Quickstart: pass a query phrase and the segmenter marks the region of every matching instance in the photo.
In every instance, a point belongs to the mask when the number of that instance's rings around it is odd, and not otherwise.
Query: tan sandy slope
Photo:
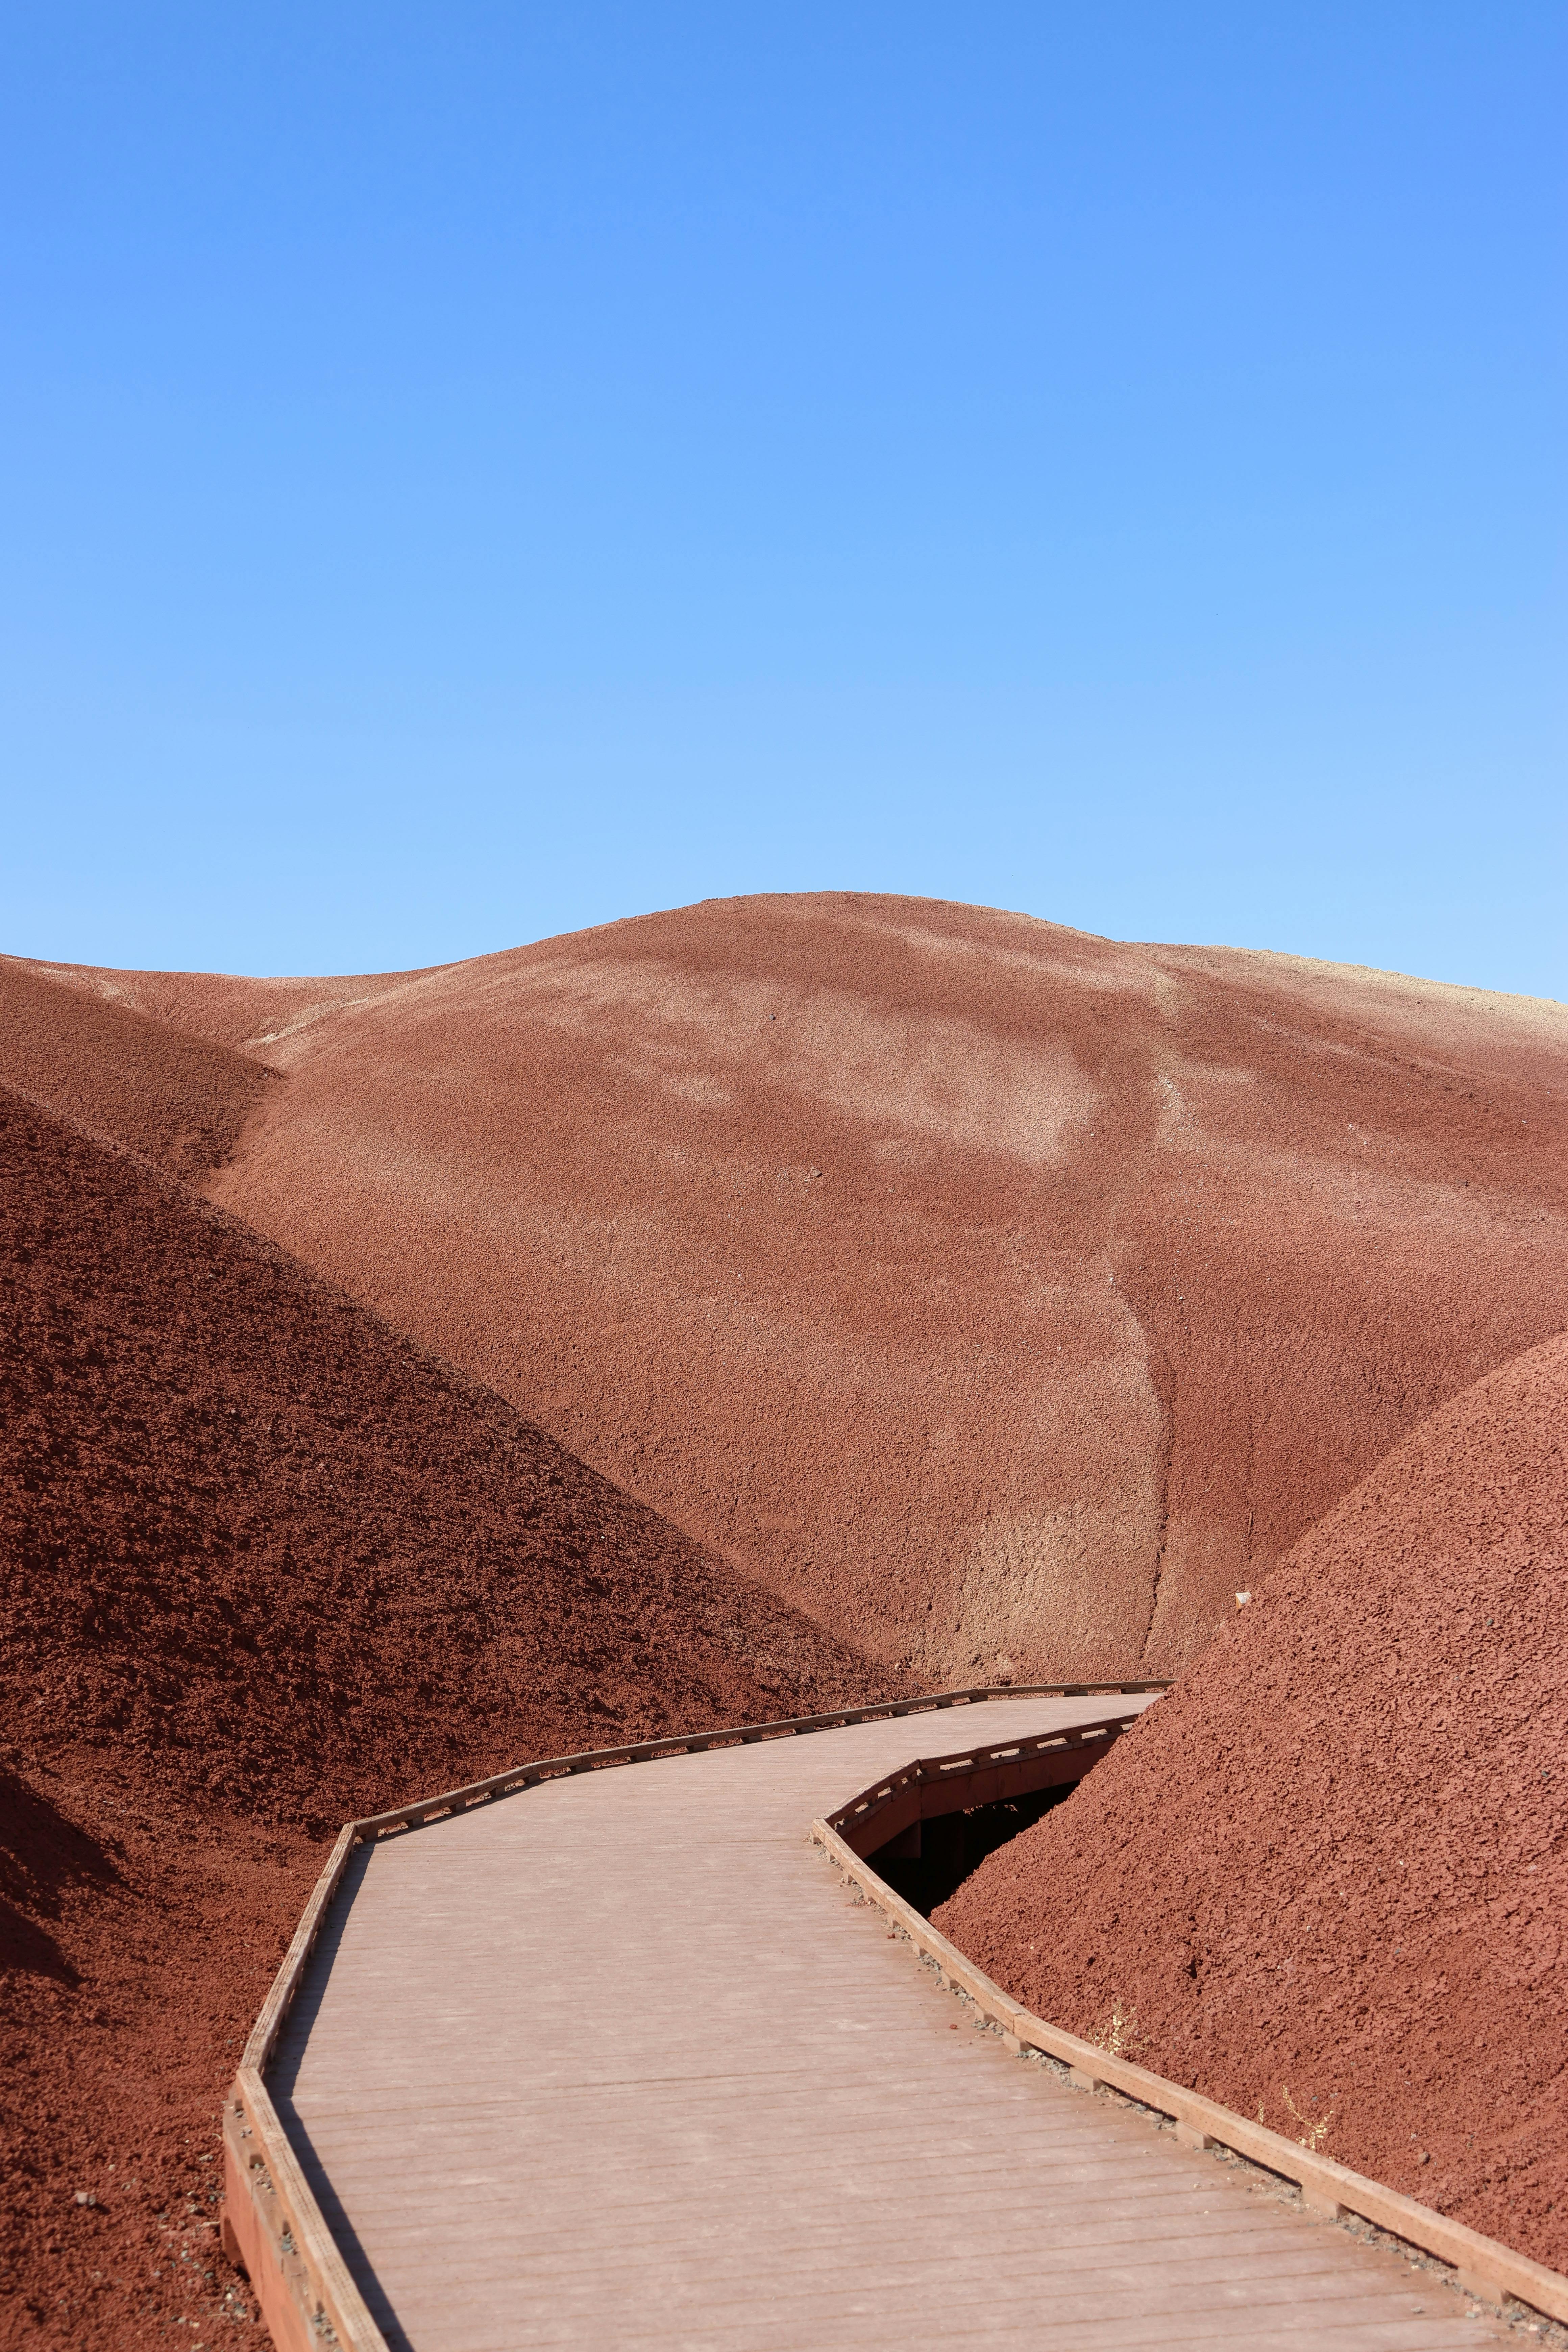
[[[132,974],[59,975],[261,1059],[279,1071],[214,1194],[402,1328],[501,1391],[566,1444],[789,1598],[921,1679],[1168,1669],[1199,1648],[1223,1610],[1436,1404],[1568,1319],[1568,1013],[1559,1006],[1237,950],[1122,946],[1015,915],[901,898],[825,895],[706,903],[426,972],[377,981],[268,982]]]

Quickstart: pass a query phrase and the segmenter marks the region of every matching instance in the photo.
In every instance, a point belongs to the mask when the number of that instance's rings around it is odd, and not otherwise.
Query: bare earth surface
[[[75,998],[84,998],[100,1019],[105,1006],[135,1013],[163,1026],[247,1055],[260,1054],[300,1028],[431,972],[309,978],[261,979],[225,975],[123,971],[0,956],[0,995],[7,980],[27,978],[68,990]]]
[[[321,1837],[344,1816],[541,1753],[832,1706],[880,1692],[887,1679],[577,1462],[499,1400],[413,1347],[145,1160],[89,1139],[0,1087],[0,2116],[6,2221],[0,2255],[0,2341],[100,2352],[165,2341],[175,2318],[209,2332],[239,2279],[218,2256],[212,2225],[221,2091],[322,1859]]]
[[[837,894],[710,903],[423,973],[283,981],[84,971],[0,959],[0,1905],[6,2210],[0,2340],[102,2348],[154,2342],[237,2284],[214,2254],[206,2185],[219,2089],[338,1818],[539,1752],[964,1681],[1194,1673],[1094,1781],[961,1895],[970,1948],[1046,2014],[1102,2031],[1120,2001],[1148,2061],[1276,2124],[1327,2116],[1327,2149],[1559,2264],[1568,2257],[1562,1960],[1563,1357],[1540,1344],[1568,1325],[1568,1011],[1265,954],[1116,945],[1013,915]]]
[[[240,982],[163,975],[78,975],[79,982],[256,1052],[283,1074],[212,1188],[229,1206],[782,1594],[920,1682],[1169,1671],[1199,1651],[1226,1610],[1436,1404],[1568,1320],[1568,1013],[1562,1007],[1240,951],[1124,947],[1019,917],[925,901],[829,895],[715,902],[386,982]]]
[[[1037,2013],[1098,2039],[1120,2019],[1127,2054],[1297,2138],[1320,2127],[1324,2151],[1562,2270],[1568,2264],[1568,1334],[1510,1363],[1440,1410],[1319,1526],[1184,1680],[1061,1807],[986,1861],[935,1917],[943,1931]]]
[[[233,1152],[246,1122],[279,1079],[264,1066],[205,1034],[187,1034],[113,998],[61,985],[11,959],[0,959],[0,1083],[193,1179],[220,1164]]]

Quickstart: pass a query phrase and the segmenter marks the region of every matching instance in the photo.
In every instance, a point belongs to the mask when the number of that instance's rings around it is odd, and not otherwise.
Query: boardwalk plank
[[[808,1844],[809,1822],[927,1747],[956,1751],[964,1729],[896,1719],[559,1780],[356,1852],[268,2072],[279,2111],[366,2299],[398,2352],[527,2352],[612,2346],[647,2352],[784,2352],[784,2347],[969,2346],[1137,2352],[1143,2345],[1331,2346],[1335,2352],[1426,2352],[1496,2336],[1448,2288],[1181,2148],[1146,2119],[1006,2053]],[[988,1741],[1100,1719],[1104,1700],[1004,1700],[976,1711]]]

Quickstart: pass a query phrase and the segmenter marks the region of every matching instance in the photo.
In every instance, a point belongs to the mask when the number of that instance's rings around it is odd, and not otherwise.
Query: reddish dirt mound
[[[267,1047],[311,1023],[432,972],[309,978],[257,979],[232,975],[122,971],[107,968],[67,965],[29,959],[0,957],[0,974],[22,973],[104,1003],[125,1008],[191,1035],[265,1056]]]
[[[213,2252],[216,2120],[223,2083],[322,1858],[321,1833],[345,1815],[535,1754],[845,1703],[887,1680],[585,1467],[460,1373],[431,1360],[143,1160],[90,1139],[0,1087],[0,1956],[6,1971],[0,2059],[7,2146],[0,2341],[107,2348],[162,2341],[172,2318],[211,2327],[237,2278]]]
[[[1321,2126],[1324,2152],[1568,2271],[1568,1333],[1492,1374],[1433,1416],[1310,1535],[1185,1679],[1064,1805],[984,1863],[935,1917],[944,1932],[1037,2013],[1103,2042],[1120,2011],[1128,2055],[1298,2138]]]
[[[1166,1671],[1199,1649],[1226,1607],[1436,1404],[1568,1320],[1568,1014],[1563,1008],[1251,954],[1114,945],[1018,917],[908,900],[827,896],[710,903],[402,980],[304,1022],[261,1050],[287,1074],[214,1187],[220,1198],[334,1281],[504,1394],[572,1448],[778,1591],[921,1682]],[[201,1006],[201,983],[124,975],[147,1004]],[[300,1003],[328,1003],[333,984],[298,982]],[[226,1034],[249,1020],[225,982]]]
[[[20,1090],[77,1122],[107,1134],[190,1176],[200,1175],[229,1158],[247,1119],[278,1081],[275,1074],[225,1045],[182,1032],[105,995],[63,985],[11,959],[0,959],[0,1083]]]

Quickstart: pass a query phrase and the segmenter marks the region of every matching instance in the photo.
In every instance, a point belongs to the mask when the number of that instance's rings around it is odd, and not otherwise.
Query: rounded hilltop
[[[1561,1007],[1260,953],[1113,943],[1015,914],[865,894],[711,901],[417,974],[282,982],[131,974],[58,975],[276,1072],[208,1191],[317,1271],[507,1398],[584,1459],[896,1672],[927,1682],[1174,1671],[1317,1518],[1438,1402],[1568,1320],[1568,1013]]]

